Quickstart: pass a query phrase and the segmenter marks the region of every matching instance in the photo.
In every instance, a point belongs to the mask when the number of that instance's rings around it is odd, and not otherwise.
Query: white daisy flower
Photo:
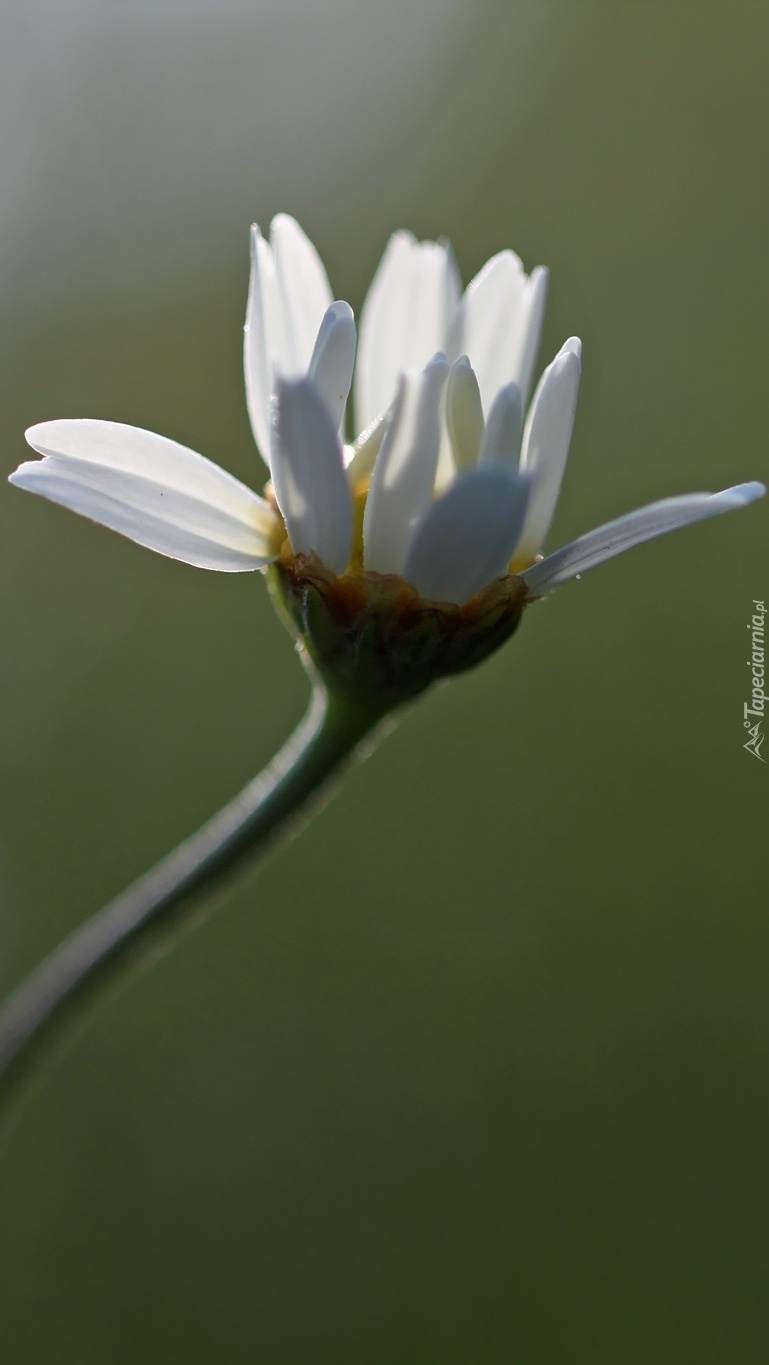
[[[571,337],[547,367],[528,405],[548,280],[541,266],[528,275],[510,250],[493,257],[463,293],[450,247],[394,234],[364,304],[356,366],[356,326],[348,304],[334,300],[317,252],[292,218],[279,215],[266,241],[254,226],[244,357],[247,404],[255,440],[270,474],[261,497],[209,460],[172,440],[126,425],[94,420],[58,420],[31,427],[26,439],[42,459],[22,464],[10,480],[166,555],[200,567],[232,572],[262,569],[299,644],[314,687],[308,718],[271,765],[202,830],[81,930],[30,979],[0,1016],[0,1072],[11,1068],[106,964],[115,965],[173,910],[174,915],[258,850],[374,733],[382,720],[438,681],[478,665],[512,635],[527,603],[626,549],[672,529],[748,504],[766,492],[760,483],[663,500],[605,525],[543,559],[540,554],[555,508],[572,434],[581,370],[581,343]],[[345,446],[347,401],[353,387],[358,438]]]
[[[632,546],[683,525],[747,504],[765,492],[760,483],[662,500],[593,531],[544,559],[539,555],[555,509],[573,428],[581,369],[579,339],[570,338],[542,375],[526,414],[546,295],[547,272],[540,266],[527,277],[517,256],[505,250],[488,262],[463,293],[449,244],[418,241],[402,231],[392,236],[363,306],[356,367],[356,328],[350,305],[334,300],[324,268],[313,246],[292,217],[278,215],[266,240],[254,226],[244,361],[248,410],[255,440],[271,476],[263,498],[209,460],[172,440],[130,426],[95,420],[57,420],[31,427],[25,437],[42,459],[20,465],[11,482],[81,513],[163,554],[200,567],[234,572],[311,561],[327,575],[369,581],[397,576],[425,603],[459,608],[498,580],[515,575],[517,608]],[[345,412],[353,387],[358,439],[345,447]]]

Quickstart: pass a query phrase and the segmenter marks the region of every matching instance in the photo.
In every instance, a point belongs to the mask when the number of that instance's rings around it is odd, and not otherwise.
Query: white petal
[[[308,375],[327,404],[337,431],[342,430],[345,408],[351,385],[355,359],[356,341],[356,331],[354,317],[349,304],[340,301],[332,303],[323,316],[309,367]]]
[[[574,353],[581,362],[582,354],[582,343],[580,338],[576,336],[572,336],[564,343],[559,352],[559,355],[565,352],[570,351]]]
[[[404,371],[423,367],[434,353],[445,348],[448,325],[457,303],[460,285],[452,252],[448,243],[417,242],[411,233],[400,231],[392,236],[368,292],[361,315],[359,353],[355,384],[356,426],[360,429],[367,426],[390,406],[394,398],[398,376]]]
[[[12,483],[80,513],[160,553],[202,567],[227,571],[260,569],[274,557],[277,521],[271,507],[237,480],[200,455],[158,435],[120,424],[86,420],[66,420],[39,424],[26,433],[30,445],[47,458],[23,464],[10,478]]]
[[[519,355],[517,363],[517,377],[522,396],[523,408],[527,405],[536,358],[538,353],[548,289],[549,273],[545,267],[539,265],[533,271],[525,285],[522,304],[522,324]]]
[[[632,547],[670,531],[724,512],[745,506],[764,495],[766,489],[760,482],[748,482],[714,494],[700,493],[665,499],[644,507],[600,527],[547,557],[520,575],[528,586],[530,599],[539,597],[584,572]]]
[[[320,326],[333,297],[325,270],[314,246],[295,220],[287,214],[279,214],[272,220],[270,237],[283,316],[282,342],[283,350],[275,361],[283,377],[301,376],[307,372]]]
[[[277,501],[283,515],[294,552],[306,554],[314,552],[330,570],[342,574],[349,563],[352,540],[352,501],[346,478],[341,447],[325,402],[310,380],[278,380],[278,413],[275,448],[273,454],[273,484]]]
[[[448,372],[448,365],[443,355],[435,357],[421,372],[411,372],[400,377],[394,405],[375,465],[364,514],[364,562],[367,569],[382,573],[400,573],[413,529],[432,501],[441,435],[440,418],[441,396]]]
[[[274,419],[276,374],[295,377],[307,371],[324,314],[333,299],[325,272],[316,251],[295,220],[287,215],[277,215],[271,226],[270,243],[266,242],[256,224],[251,228],[251,265],[244,342],[244,366],[248,411],[255,440],[265,462],[269,464],[272,446],[272,427]]]
[[[429,511],[414,535],[406,557],[403,575],[424,598],[462,604],[490,582],[505,574],[519,534],[525,510],[527,491],[526,482],[510,471],[497,468],[467,470]]]
[[[192,450],[164,436],[125,424],[95,419],[61,419],[33,425],[24,433],[28,444],[41,455],[63,457],[146,477],[166,489],[172,489],[197,497],[200,501],[237,518],[245,503],[262,510],[265,527],[272,527],[274,515],[268,504],[230,474],[212,461]]]
[[[462,355],[455,362],[448,377],[446,403],[446,420],[455,465],[458,470],[474,466],[477,462],[484,432],[484,419],[477,377],[466,355]]]
[[[271,247],[264,239],[256,224],[251,227],[251,259],[249,287],[244,335],[244,369],[247,404],[253,435],[263,460],[269,466],[271,450],[274,397],[274,357],[284,349],[281,337],[282,311]]]
[[[470,283],[458,308],[451,326],[449,340],[449,358],[453,359],[463,352],[468,355],[478,377],[484,413],[488,414],[495,395],[509,381],[520,382],[521,339],[523,334],[524,304],[527,281],[519,258],[509,249],[493,257]]]
[[[486,424],[478,462],[483,465],[502,464],[513,470],[517,469],[520,455],[522,422],[522,400],[520,388],[513,382],[499,390],[493,402]]]
[[[521,470],[532,476],[532,494],[518,552],[522,557],[533,559],[540,550],[552,520],[565,468],[575,417],[581,372],[581,350],[578,338],[570,338],[544,373],[536,391],[526,423],[521,456]]]
[[[390,413],[388,412],[379,417],[361,432],[351,448],[351,456],[346,469],[349,486],[354,489],[357,485],[370,480],[388,425]]]

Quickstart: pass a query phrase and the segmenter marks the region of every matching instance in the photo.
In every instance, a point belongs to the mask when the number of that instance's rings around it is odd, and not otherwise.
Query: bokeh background
[[[479,671],[423,700],[300,839],[240,886],[216,914],[96,1010],[67,1050],[43,1071],[0,1145],[0,1270],[3,1358],[10,1365],[209,1365],[391,1365],[757,1363],[767,1360],[769,1065],[767,770],[741,748],[751,600],[769,596],[766,507],[760,506],[642,548],[570,586],[528,616],[515,641]],[[767,476],[766,320],[769,309],[767,149],[769,9],[760,3],[468,0],[38,3],[3,5],[0,65],[0,416],[4,472],[24,457],[24,425],[64,415],[127,420],[193,445],[252,483],[260,477],[242,400],[241,353],[249,222],[293,211],[321,249],[337,294],[358,308],[390,230],[451,236],[465,280],[502,245],[553,269],[541,363],[574,331],[585,343],[578,428],[550,546],[656,497]],[[70,929],[201,822],[272,754],[304,710],[306,682],[257,576],[209,575],[160,558],[10,487],[0,488],[1,751],[0,988],[9,989]]]

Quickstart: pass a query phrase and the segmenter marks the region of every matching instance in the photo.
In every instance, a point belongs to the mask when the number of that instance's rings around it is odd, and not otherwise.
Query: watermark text
[[[749,736],[742,747],[762,762],[766,762],[761,753],[761,749],[765,736],[762,728],[765,717],[765,708],[768,697],[764,689],[766,679],[765,668],[765,635],[764,624],[766,613],[765,602],[753,599],[753,615],[746,628],[751,632],[751,656],[746,662],[751,671],[750,681],[751,699],[743,704],[743,725]]]

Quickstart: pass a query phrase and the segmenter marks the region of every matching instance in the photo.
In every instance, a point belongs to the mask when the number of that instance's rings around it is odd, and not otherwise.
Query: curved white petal
[[[442,392],[449,370],[444,356],[438,355],[420,372],[411,372],[400,377],[394,405],[375,465],[365,509],[363,526],[364,562],[367,569],[382,573],[400,573],[413,529],[432,501],[441,436],[440,412]]]
[[[511,469],[517,469],[520,455],[522,422],[522,398],[520,389],[516,383],[509,383],[499,390],[492,404],[486,424],[479,455],[479,464],[484,465],[502,464]]]
[[[274,390],[274,355],[282,349],[281,338],[282,312],[271,246],[264,239],[255,223],[251,228],[250,242],[251,258],[248,299],[244,329],[244,370],[247,406],[254,439],[264,462],[270,467]]]
[[[491,258],[468,286],[456,312],[450,328],[448,348],[449,359],[454,359],[463,352],[468,355],[478,377],[484,413],[488,415],[496,392],[511,380],[520,384],[520,373],[528,281],[519,258],[509,249]]]
[[[281,305],[283,311],[282,350],[275,360],[282,376],[293,377],[305,374],[309,366],[321,322],[333,298],[326,272],[315,248],[294,218],[286,214],[279,214],[272,220],[270,236]]]
[[[455,466],[457,470],[473,467],[477,462],[484,433],[484,419],[477,377],[467,356],[462,354],[452,365],[447,384],[446,401],[446,421]]]
[[[573,352],[580,361],[582,357],[582,343],[580,338],[576,336],[571,336],[565,342],[558,353],[560,355],[566,352]]]
[[[307,375],[326,402],[337,432],[342,429],[346,404],[352,381],[356,347],[356,330],[353,312],[346,302],[339,301],[331,304],[325,312],[318,333]]]
[[[521,390],[523,406],[525,410],[528,401],[535,364],[539,347],[549,284],[549,272],[545,266],[536,266],[524,286],[522,305],[522,320],[519,355],[517,363],[517,381]]]
[[[166,489],[186,493],[236,518],[246,504],[255,509],[261,509],[265,527],[269,529],[275,518],[268,504],[216,463],[185,446],[161,435],[126,424],[94,419],[60,419],[34,425],[24,433],[28,444],[41,455],[63,457],[146,477]]]
[[[578,338],[570,338],[544,372],[537,388],[526,423],[521,454],[521,470],[532,476],[532,493],[518,552],[522,557],[533,559],[540,550],[552,520],[566,464],[574,423],[581,373],[581,347]]]
[[[356,427],[362,430],[390,406],[394,398],[398,376],[404,371],[423,367],[434,353],[445,349],[448,326],[459,296],[460,282],[449,243],[417,242],[410,232],[400,231],[392,235],[370,287],[361,313],[359,354],[355,382]]]
[[[748,505],[765,494],[765,486],[758,482],[748,482],[714,494],[700,493],[665,499],[644,507],[604,525],[557,551],[521,574],[528,587],[530,598],[537,598],[584,572],[634,546],[668,532],[724,512]]]
[[[266,465],[270,463],[275,402],[275,375],[298,376],[307,371],[325,311],[332,302],[331,290],[323,267],[314,247],[293,218],[282,213],[273,220],[268,243],[255,223],[251,229],[251,263],[244,337],[244,369],[248,411],[255,440]]]
[[[284,518],[294,553],[315,553],[334,573],[343,574],[349,561],[352,542],[352,500],[346,477],[341,447],[326,404],[310,380],[278,380],[278,413],[272,475],[275,496]]]
[[[87,420],[61,420],[37,425],[26,433],[30,445],[46,458],[21,465],[9,481],[98,522],[159,553],[201,567],[226,571],[244,571],[262,567],[274,557],[277,520],[270,506],[233,477],[197,453],[153,433],[120,424]]]
[[[388,426],[390,411],[380,416],[359,434],[351,449],[351,454],[346,470],[349,486],[353,489],[356,485],[370,480]]]
[[[527,492],[526,481],[510,471],[497,468],[473,469],[460,476],[446,494],[433,505],[411,539],[402,574],[424,598],[461,605],[487,584],[505,574],[517,540],[525,511]]]

